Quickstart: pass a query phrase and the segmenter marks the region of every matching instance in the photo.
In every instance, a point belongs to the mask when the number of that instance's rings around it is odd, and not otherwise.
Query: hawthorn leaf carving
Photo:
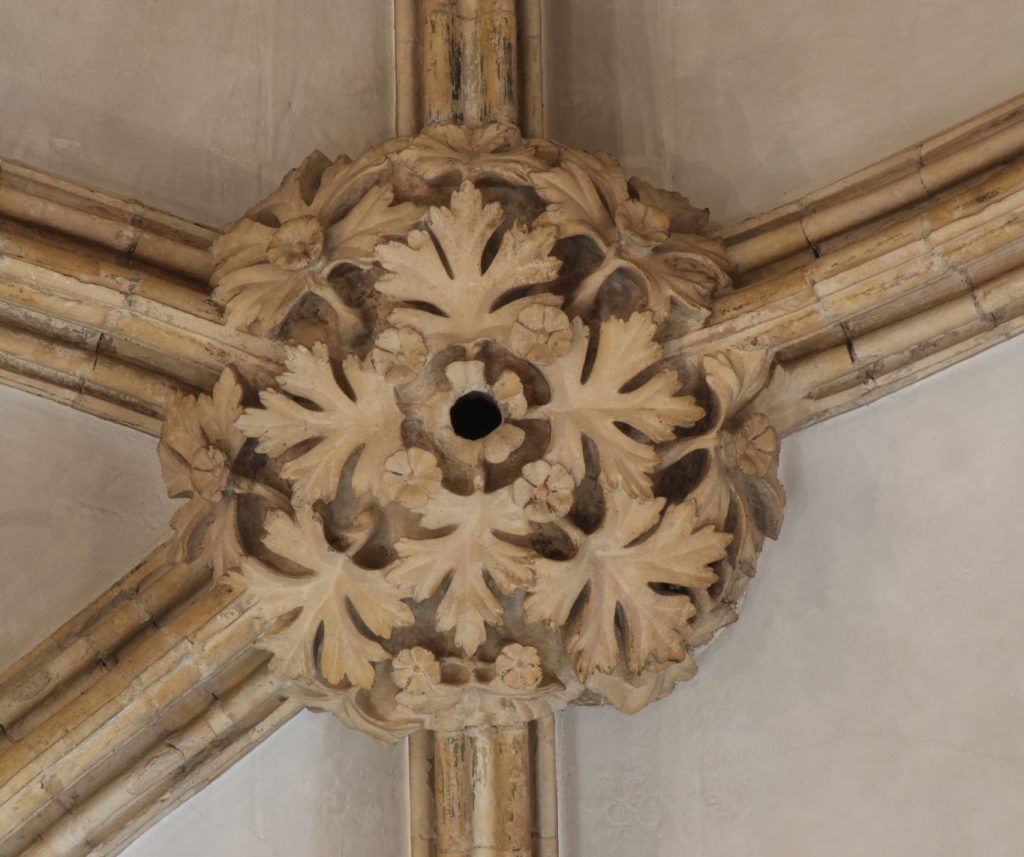
[[[662,515],[666,499],[638,500],[618,490],[608,494],[604,525],[586,537],[576,532],[577,552],[569,561],[538,559],[535,588],[527,597],[523,609],[528,621],[545,623],[555,629],[567,627],[580,599],[583,605],[569,629],[567,644],[579,675],[584,681],[593,671],[612,672],[620,663],[620,645],[615,616],[621,610],[624,621],[621,638],[629,671],[637,674],[649,664],[684,660],[689,621],[696,612],[688,595],[675,591],[685,588],[707,589],[717,578],[710,565],[724,557],[731,536],[710,526],[698,528],[696,503],[689,501],[668,507]],[[658,591],[667,584],[673,591]]]
[[[354,356],[348,356],[343,365],[344,375],[353,395],[342,390],[334,376],[326,346],[318,342],[311,350],[301,346],[290,347],[286,359],[286,371],[277,380],[282,391],[265,390],[259,394],[263,408],[249,408],[238,420],[238,427],[249,436],[258,439],[257,450],[276,458],[306,441],[317,441],[313,447],[287,460],[281,468],[282,475],[293,482],[295,503],[300,505],[334,498],[343,468],[353,454],[360,455],[353,474],[353,486],[356,491],[367,491],[377,484],[387,459],[401,447],[401,414],[395,401],[393,388],[382,376]]]
[[[652,493],[650,474],[659,463],[655,447],[625,434],[616,424],[628,425],[654,443],[672,440],[674,428],[692,425],[705,414],[692,396],[675,395],[679,380],[674,370],[659,370],[633,389],[624,389],[637,375],[653,366],[661,356],[661,348],[654,340],[656,327],[649,314],[635,314],[626,320],[612,318],[601,324],[595,359],[588,375],[583,377],[590,335],[579,318],[574,321],[574,340],[567,354],[557,360],[546,376],[552,391],[550,402],[537,409],[537,414],[551,418],[551,458],[563,464],[578,483],[586,473],[582,447],[584,436],[589,437],[597,447],[603,482],[610,487],[620,487],[632,496],[650,497]]]
[[[336,223],[326,230],[327,257],[331,268],[342,262],[365,268],[370,267],[375,262],[374,248],[385,239],[406,234],[424,214],[421,207],[408,202],[394,205],[394,189],[389,185],[371,187],[360,200]]]
[[[388,579],[417,601],[427,600],[447,581],[448,587],[437,609],[435,623],[439,631],[454,631],[456,644],[467,654],[473,654],[486,639],[486,625],[498,625],[503,615],[501,604],[488,585],[488,576],[501,592],[509,594],[532,583],[534,554],[531,549],[508,541],[501,536],[524,536],[531,531],[521,507],[515,504],[506,489],[489,493],[478,492],[465,497],[447,492],[432,501],[420,522],[424,528],[445,531],[432,538],[400,540],[395,546],[399,558],[388,574]]]
[[[528,175],[537,168],[534,146],[524,146],[519,130],[513,126],[490,123],[481,128],[468,128],[461,125],[447,124],[430,125],[412,141],[412,145],[396,155],[396,159],[407,165],[412,172],[428,182],[436,182],[453,173],[472,179],[490,177],[516,184],[529,182]]]
[[[450,207],[431,207],[425,229],[411,232],[405,244],[394,242],[378,246],[376,254],[386,273],[376,282],[376,289],[404,305],[393,310],[388,320],[394,325],[405,325],[419,330],[436,351],[452,343],[491,339],[505,343],[518,314],[528,305],[558,305],[561,299],[551,294],[514,296],[515,290],[553,280],[560,266],[559,260],[549,255],[555,240],[555,230],[550,227],[529,229],[517,222],[505,232],[493,260],[485,267],[485,249],[503,220],[502,207],[496,203],[484,204],[481,192],[468,181],[452,194]]]
[[[537,222],[557,227],[559,238],[588,236],[604,255],[604,262],[581,281],[569,299],[571,307],[582,312],[590,311],[600,289],[613,273],[622,269],[634,273],[645,286],[647,307],[658,321],[667,318],[674,303],[692,326],[697,327],[708,317],[710,298],[716,289],[728,285],[730,263],[720,243],[701,234],[679,233],[679,229],[701,225],[701,219],[682,217],[681,208],[692,211],[686,203],[663,192],[656,192],[644,183],[632,182],[634,198],[618,164],[609,158],[575,152],[554,169],[536,175],[537,190],[549,206]]]
[[[371,688],[375,677],[373,664],[391,658],[378,641],[364,634],[353,618],[353,612],[372,634],[387,640],[395,628],[411,625],[415,617],[396,587],[388,582],[383,572],[362,568],[350,558],[366,540],[361,535],[345,554],[328,545],[320,518],[308,506],[297,509],[294,518],[276,509],[268,514],[263,544],[271,551],[308,571],[302,576],[281,574],[249,556],[242,563],[244,583],[266,617],[274,620],[296,612],[294,620],[283,629],[264,638],[262,644],[274,655],[274,670],[290,679],[315,674],[314,644],[322,627],[318,669],[327,681],[337,685],[346,679],[356,686]]]
[[[210,395],[180,397],[168,408],[158,452],[169,496],[189,498],[172,516],[172,527],[177,534],[182,559],[207,561],[218,577],[237,566],[243,553],[237,519],[238,503],[232,467],[246,439],[233,423],[242,412],[242,389],[231,367],[223,370]]]
[[[766,417],[755,410],[754,398],[768,383],[772,362],[770,354],[763,349],[733,350],[705,355],[702,365],[706,382],[712,394],[713,410],[711,422],[700,435],[679,440],[664,450],[660,467],[667,468],[694,452],[703,451],[708,459],[705,471],[690,495],[697,504],[700,521],[722,528],[728,525],[735,535],[729,551],[729,564],[752,576],[765,537],[776,537],[781,524],[785,495],[777,474],[779,439]]]
[[[214,299],[224,307],[228,324],[263,336],[276,329],[305,294],[314,293],[326,302],[343,325],[357,321],[357,314],[345,304],[327,278],[337,265],[348,264],[366,268],[373,264],[373,248],[382,241],[405,234],[423,214],[422,208],[409,202],[393,205],[394,189],[388,184],[373,185],[384,159],[354,162],[342,157],[332,166],[322,154],[316,151],[286,177],[279,189],[217,240],[213,249],[216,264],[212,279]],[[356,201],[346,211],[341,207],[354,197]]]

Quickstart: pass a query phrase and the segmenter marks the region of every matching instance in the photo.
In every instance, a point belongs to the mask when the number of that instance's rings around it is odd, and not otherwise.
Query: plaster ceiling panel
[[[581,147],[606,149],[620,156],[627,168],[655,183],[681,191],[723,226],[769,209],[844,176],[1019,93],[1024,74],[1024,6],[1017,0],[933,2],[875,0],[847,3],[810,0],[547,0],[545,26],[548,135]]]
[[[218,226],[233,220],[278,185],[283,175],[317,147],[333,158],[344,149],[354,156],[393,132],[393,36],[391,3],[380,0],[303,0],[298,4],[268,0],[173,0],[6,0],[0,34],[0,157],[14,159],[129,196],[180,215]]]
[[[0,485],[0,580],[4,589],[0,604],[0,671],[18,658],[116,582],[170,534],[169,520],[177,503],[166,498],[156,453],[156,439],[11,388],[0,387]]]
[[[562,829],[565,852],[600,857],[631,853],[660,857],[685,853],[699,855],[890,857],[942,854],[1014,857],[1024,837],[1019,797],[1024,793],[1024,675],[1021,671],[1024,533],[1018,520],[1024,504],[1020,426],[1023,414],[1024,339],[1017,339],[889,398],[790,437],[783,446],[782,475],[789,497],[781,541],[767,545],[740,620],[697,660],[701,671],[689,685],[629,719],[609,709],[572,709],[562,717],[562,790]]]
[[[126,857],[178,857],[182,855],[229,857],[363,857],[367,855],[400,855],[408,852],[407,799],[404,744],[384,748],[328,715],[306,712],[299,714],[209,786],[179,807],[121,853]]]

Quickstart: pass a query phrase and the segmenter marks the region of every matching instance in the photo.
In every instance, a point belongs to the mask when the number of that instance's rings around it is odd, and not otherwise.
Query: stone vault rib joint
[[[1021,331],[1023,97],[804,199],[714,236],[686,200],[625,176],[616,161],[542,140],[537,0],[400,0],[396,5],[399,137],[352,161],[312,155],[271,196],[222,234],[12,162],[0,162],[0,380],[163,437],[159,450],[170,493],[184,498],[170,543],[0,678],[0,855],[111,855],[302,707],[325,709],[385,742],[410,733],[414,855],[503,846],[546,857],[557,854],[551,713],[571,702],[607,701],[633,712],[694,673],[693,653],[731,620],[763,542],[780,527],[783,497],[776,473],[779,436],[884,394]],[[493,407],[487,431],[459,432],[452,410],[467,400]],[[446,58],[460,55],[457,99]],[[422,117],[438,121],[416,136]]]
[[[354,161],[312,156],[214,245],[213,299],[223,303],[228,324],[285,343],[284,372],[252,393],[227,369],[210,396],[185,397],[169,408],[160,450],[170,491],[190,498],[177,520],[180,561],[205,563],[243,590],[273,629],[261,644],[272,653],[270,668],[297,698],[386,740],[423,728],[451,731],[477,725],[513,726],[547,715],[576,699],[607,700],[630,712],[663,695],[695,669],[689,652],[730,621],[765,536],[777,532],[784,498],[776,476],[778,438],[754,400],[770,379],[770,357],[758,350],[713,351],[682,360],[665,357],[666,346],[702,328],[715,290],[728,282],[726,256],[706,231],[706,217],[679,197],[626,177],[613,159],[521,137],[511,125],[433,125],[420,136],[390,141]],[[486,431],[459,431],[455,417],[472,402],[493,410]]]

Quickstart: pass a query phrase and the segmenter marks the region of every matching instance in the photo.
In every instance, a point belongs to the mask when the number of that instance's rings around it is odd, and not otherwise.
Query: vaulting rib
[[[218,232],[12,162],[0,161],[0,382],[41,394],[84,411],[158,435],[166,401],[178,391],[208,388],[229,362],[255,378],[277,366],[278,355],[274,345],[223,326],[218,310],[209,301],[210,246]]]
[[[279,693],[279,682],[265,671],[267,656],[251,646],[264,627],[227,583],[213,583],[208,570],[171,563],[167,547],[156,550],[145,562],[0,677],[0,857],[29,857],[115,854],[157,818],[198,790],[298,710]]]
[[[754,342],[776,349],[776,361],[788,371],[775,393],[773,418],[786,433],[870,402],[1024,331],[1024,94],[810,195],[720,233],[739,269],[735,293],[719,298],[712,322],[700,336]]]
[[[788,373],[776,392],[773,415],[788,432],[865,403],[1021,332],[1024,322],[1024,99],[1023,95],[803,199],[721,232],[738,270],[734,289],[717,297],[711,323],[689,341],[698,349],[711,337],[723,344],[770,346]],[[0,162],[0,382],[42,394],[80,409],[155,434],[170,396],[180,390],[209,389],[224,365],[233,364],[252,379],[265,380],[280,362],[275,344],[227,328],[208,296],[209,248],[218,233],[114,196],[10,162]]]

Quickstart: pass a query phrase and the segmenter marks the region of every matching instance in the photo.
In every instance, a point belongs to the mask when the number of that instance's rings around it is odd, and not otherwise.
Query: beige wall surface
[[[276,187],[285,173],[316,147],[332,158],[345,150],[352,156],[393,133],[393,29],[391,0],[169,0],[3,0],[0,11],[0,155],[106,188],[211,225],[225,225]]]
[[[118,580],[170,535],[169,521],[176,503],[165,498],[154,438],[11,388],[0,387],[0,583],[0,670],[9,665]]]
[[[606,709],[575,709],[561,719],[562,831],[565,855],[669,857],[884,857],[1019,857],[1024,839],[1024,668],[1024,525],[1024,452],[1020,443],[1024,410],[1024,340],[1015,340],[880,402],[796,435],[783,444],[782,475],[789,497],[781,540],[767,547],[737,622],[698,657],[699,675],[668,698],[631,718]]]
[[[390,857],[400,857],[408,852],[407,778],[404,745],[383,748],[361,733],[348,730],[332,716],[303,712],[207,788],[161,821],[123,852],[124,857]]]
[[[1024,5],[1018,0],[823,0],[545,0],[546,111],[549,135],[585,148],[604,148],[620,156],[629,170],[688,195],[694,204],[711,209],[714,220],[725,225],[771,208],[880,159],[1024,90]]]

